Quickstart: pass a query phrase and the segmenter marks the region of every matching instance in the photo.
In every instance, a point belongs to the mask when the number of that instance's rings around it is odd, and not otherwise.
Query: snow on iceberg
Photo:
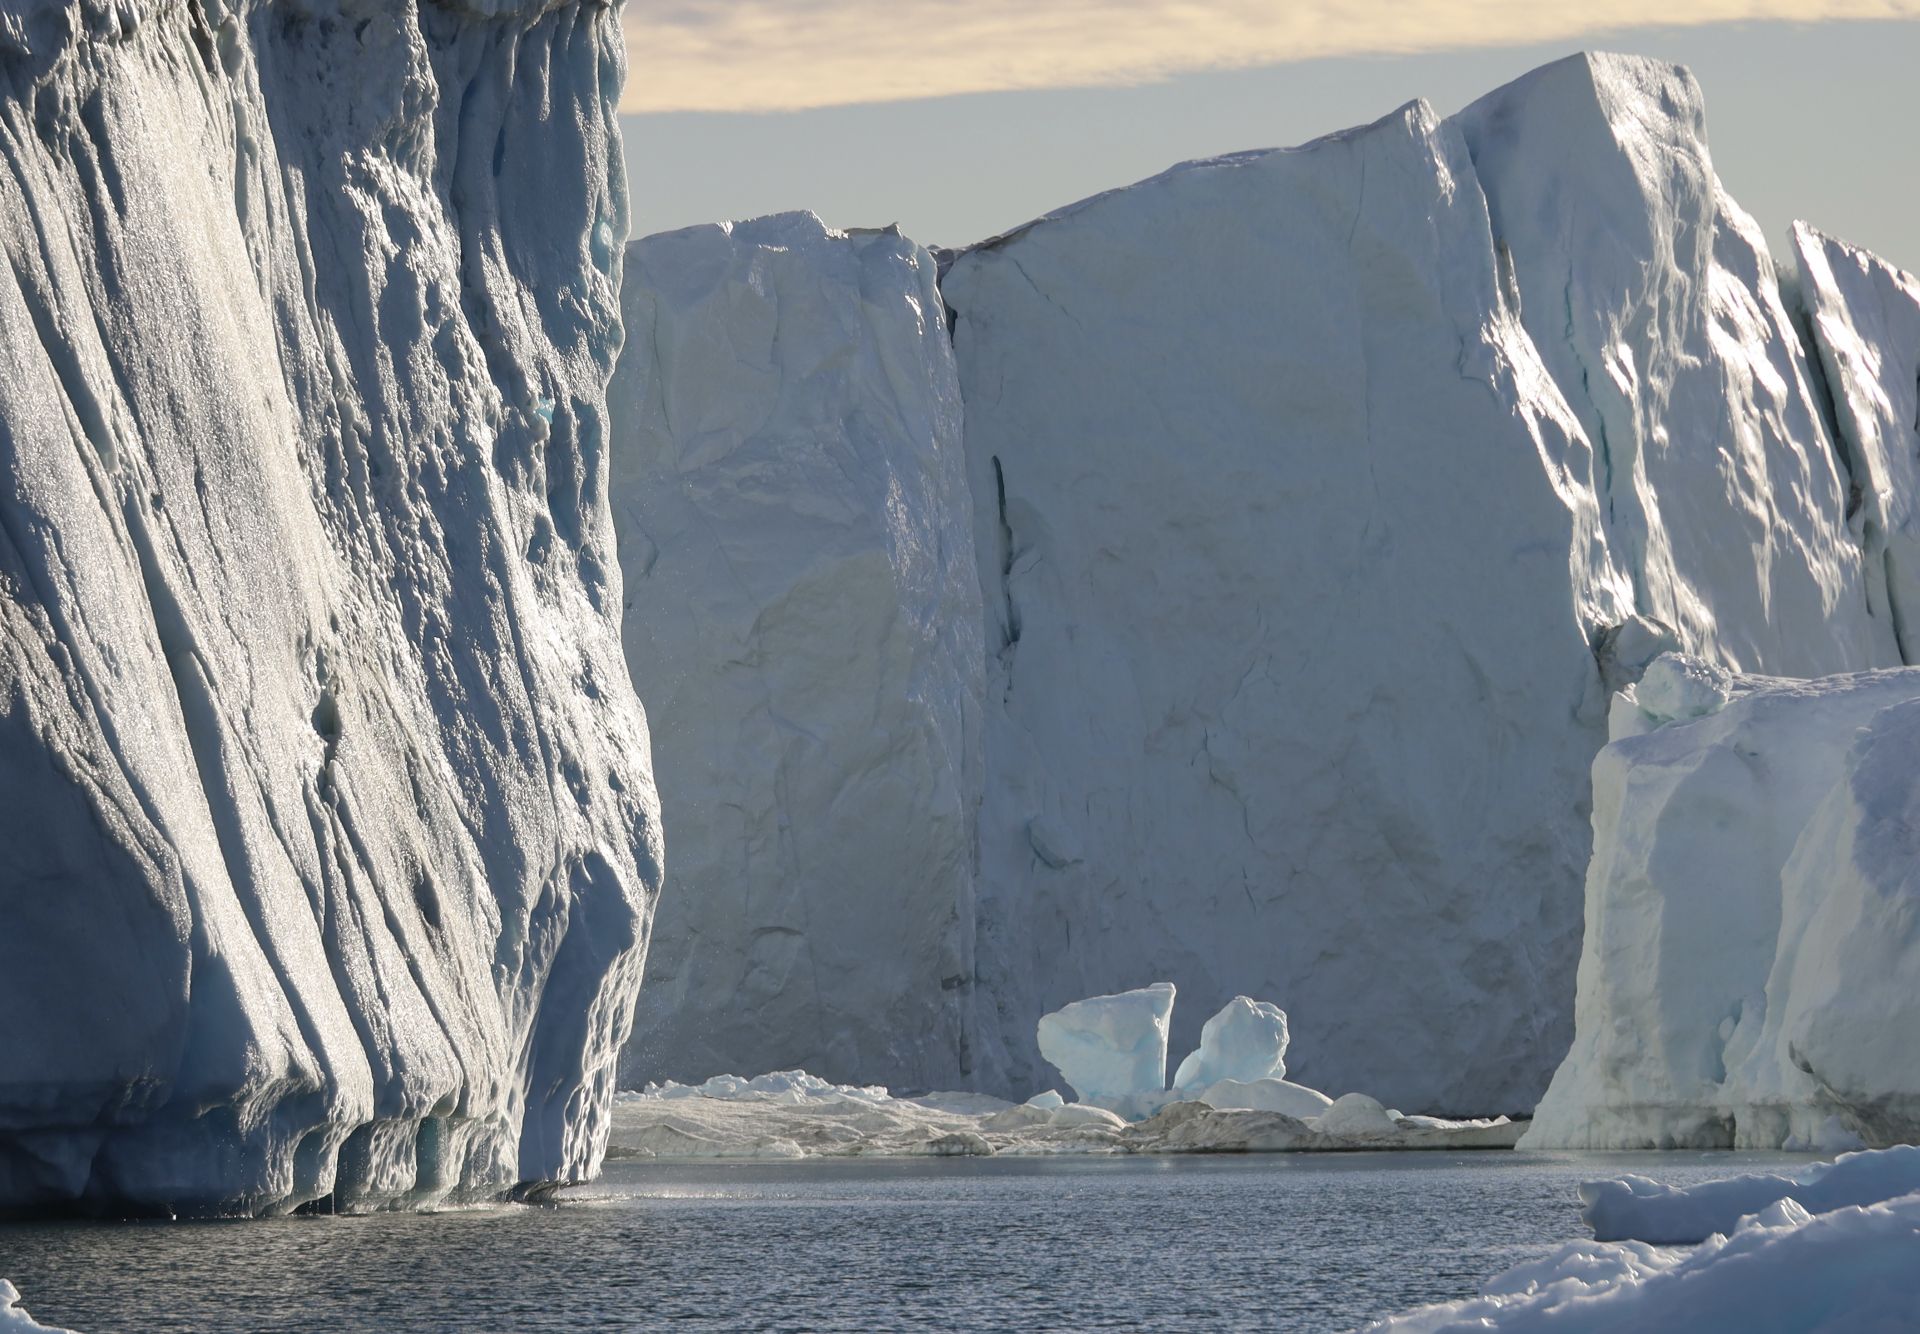
[[[0,1278],[0,1334],[72,1334],[72,1332],[38,1323],[19,1305],[20,1295],[11,1282]]]
[[[1642,713],[1594,763],[1594,855],[1589,881],[1574,1044],[1535,1115],[1525,1146],[1605,1149],[1699,1147],[1835,1149],[1893,1144],[1920,1135],[1920,1051],[1910,1039],[1920,1021],[1920,935],[1912,928],[1920,898],[1920,671],[1903,670],[1799,682],[1747,678],[1727,682],[1717,712],[1685,709],[1677,722]],[[1648,679],[1692,679],[1701,673],[1662,662]]]
[[[1037,1044],[1043,1057],[1056,1067],[1074,1090],[1079,1101],[1128,1114],[1151,1112],[1149,1104],[1165,1100],[1168,1029],[1177,990],[1169,983],[1156,983],[1149,987],[1076,1001],[1043,1016],[1037,1024]]]
[[[1920,1192],[1920,1147],[1901,1146],[1890,1149],[1841,1155],[1835,1162],[1818,1164],[1791,1175],[1764,1173],[1717,1180],[1689,1187],[1673,1187],[1635,1175],[1587,1183],[1581,1187],[1582,1217],[1599,1241],[1637,1240],[1662,1245],[1697,1243],[1716,1233],[1733,1233],[1742,1218],[1759,1213],[1782,1200],[1790,1200],[1813,1215],[1841,1208],[1866,1206]]]
[[[613,497],[626,590],[624,641],[632,678],[654,713],[653,749],[673,851],[624,1080],[801,1065],[831,1078],[921,1087],[959,1086],[970,1074],[974,812],[981,786],[978,739],[984,659],[956,376],[931,255],[894,231],[836,233],[807,213],[657,235],[629,246],[624,304],[630,344],[614,384]]]
[[[1461,1334],[1495,1329],[1509,1333],[1680,1329],[1710,1334],[1776,1334],[1911,1329],[1920,1296],[1920,1194],[1886,1202],[1814,1216],[1786,1199],[1743,1221],[1730,1236],[1715,1235],[1691,1252],[1639,1244],[1575,1243],[1513,1269],[1488,1284],[1477,1298],[1427,1308],[1367,1326],[1381,1334]]]
[[[1200,1045],[1179,1064],[1173,1087],[1184,1092],[1198,1090],[1221,1081],[1247,1082],[1284,1079],[1286,1073],[1285,1056],[1290,1040],[1286,1014],[1275,1005],[1238,995],[1202,1026]]]
[[[628,1031],[661,854],[645,723],[620,652],[604,392],[620,344],[618,235],[628,226],[615,111],[623,52],[617,9],[594,3],[141,3],[10,5],[0,28],[0,97],[11,110],[0,213],[0,827],[0,1210],[278,1212],[329,1195],[341,1210],[426,1203],[593,1175],[605,1142],[617,1053]]]

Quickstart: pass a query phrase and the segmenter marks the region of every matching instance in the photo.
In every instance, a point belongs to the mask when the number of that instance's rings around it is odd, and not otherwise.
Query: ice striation
[[[646,730],[619,648],[620,579],[607,494],[606,384],[620,345],[618,245],[628,223],[615,116],[623,59],[617,11],[599,2],[5,0],[0,28],[0,714],[0,1208],[257,1214],[324,1200],[340,1210],[419,1205],[590,1177],[604,1152],[618,1051],[627,1035],[661,855]]]
[[[1570,1043],[1594,756],[1606,742],[1611,699],[1666,650],[1687,650],[1714,672],[1810,676],[1900,665],[1905,473],[1897,429],[1913,393],[1905,279],[1857,252],[1800,233],[1800,282],[1784,286],[1759,232],[1714,176],[1699,89],[1684,69],[1628,56],[1580,56],[1543,68],[1444,121],[1423,103],[1303,147],[1188,163],[942,259],[949,351],[913,246],[789,218],[643,241],[626,299],[652,332],[630,344],[617,451],[650,478],[622,518],[631,664],[648,699],[676,691],[659,744],[683,892],[663,929],[635,1075],[691,1051],[684,1076],[812,1063],[831,1078],[1032,1092],[1047,1079],[1033,1020],[1077,998],[1169,978],[1190,1001],[1171,1022],[1177,1050],[1239,992],[1284,997],[1303,1019],[1290,1060],[1302,1081],[1439,1113],[1529,1109]],[[822,992],[846,938],[881,967]],[[909,578],[898,534],[934,556]],[[886,1013],[890,1042],[858,1016]]]
[[[1844,1149],[1898,1143],[1920,1136],[1920,1053],[1910,1037],[1920,1019],[1920,879],[1920,670],[1885,671],[1802,682],[1713,676],[1705,665],[1662,658],[1641,683],[1665,704],[1649,712],[1630,695],[1615,712],[1616,739],[1594,763],[1595,852],[1589,877],[1573,1046],[1536,1113],[1527,1147]]]
[[[931,255],[894,232],[837,234],[806,213],[698,228],[638,241],[629,249],[626,313],[631,345],[612,392],[617,423],[614,501],[626,585],[625,646],[634,681],[655,711],[654,751],[673,854],[627,1072],[629,1081],[803,1065],[830,1078],[953,1087],[966,1076],[972,954],[974,814],[979,795],[980,593],[972,571],[971,508],[960,451],[961,407]]]

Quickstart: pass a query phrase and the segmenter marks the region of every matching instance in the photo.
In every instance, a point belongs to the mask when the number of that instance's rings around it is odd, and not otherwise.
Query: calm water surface
[[[1584,1234],[1574,1187],[1589,1178],[1636,1170],[1675,1183],[1806,1161],[1775,1155],[1572,1155],[1490,1152],[1101,1159],[987,1159],[671,1165],[615,1161],[601,1182],[549,1207],[516,1207],[432,1215],[183,1224],[0,1225],[0,1277],[11,1277],[37,1319],[89,1331],[251,1331],[303,1329],[405,1331],[631,1330],[663,1327],[775,1330],[1092,1328],[1342,1330],[1411,1306],[1469,1295],[1490,1275]]]

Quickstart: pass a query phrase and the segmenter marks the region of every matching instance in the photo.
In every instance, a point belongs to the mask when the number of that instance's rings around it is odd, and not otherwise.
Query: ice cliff
[[[325,1198],[341,1210],[423,1203],[589,1176],[603,1154],[616,1054],[627,1034],[661,854],[645,727],[618,646],[620,583],[607,495],[605,386],[620,344],[618,297],[626,211],[614,115],[623,56],[615,11],[600,3],[313,0],[4,0],[0,29],[0,729],[0,1207],[261,1213]]]
[[[1615,739],[1594,765],[1596,851],[1588,881],[1574,1046],[1540,1106],[1526,1143],[1534,1147],[1830,1149],[1906,1142],[1920,1135],[1920,1051],[1912,1037],[1920,1016],[1920,886],[1920,671],[1878,672],[1806,683],[1727,677],[1716,688],[1707,666],[1663,657],[1617,714]],[[1691,688],[1656,690],[1685,669]]]
[[[838,978],[846,1013],[885,1009],[927,1046],[900,1056],[867,1039],[828,1068],[833,1078],[919,1083],[939,1043],[978,1087],[1020,1094],[1045,1085],[1033,1021],[1072,999],[1171,979],[1185,998],[1170,1042],[1192,1049],[1201,1019],[1241,993],[1269,997],[1297,1015],[1289,1072],[1332,1093],[1361,1088],[1404,1108],[1472,1113],[1530,1108],[1571,1040],[1582,881],[1592,845],[1589,768],[1606,739],[1609,701],[1665,649],[1686,649],[1727,670],[1808,676],[1900,665],[1907,509],[1898,313],[1880,297],[1905,281],[1869,258],[1801,232],[1802,282],[1783,284],[1760,234],[1713,174],[1700,91],[1683,69],[1628,57],[1582,56],[1541,69],[1445,120],[1423,103],[1304,147],[1185,164],[942,260],[952,357],[927,332],[919,274],[852,265],[865,240],[799,238],[792,222],[641,242],[628,309],[664,311],[622,364],[637,405],[620,418],[615,473],[682,478],[680,495],[636,481],[659,524],[623,527],[628,650],[641,691],[720,703],[704,743],[661,742],[677,866],[720,870],[655,957],[664,977],[695,977],[695,960],[724,960],[721,980],[684,982],[692,1011],[660,1024],[716,1033],[705,1070],[804,1064],[833,1040],[817,998],[845,921],[888,926],[879,958],[919,954],[915,988]],[[951,817],[926,849],[861,813],[932,809],[920,732],[883,719],[905,680],[940,680],[911,709],[979,692],[981,761],[945,770],[977,810],[977,865],[963,887]],[[879,429],[912,478],[961,462],[971,503],[824,467],[841,434]],[[905,530],[946,560],[974,561],[974,589],[915,593],[891,535]],[[870,557],[817,568],[781,545],[819,513]],[[967,615],[978,597],[984,635],[952,630],[951,649],[983,655],[939,675],[923,664],[935,623]],[[897,405],[941,398],[953,379],[965,411],[958,444]],[[799,855],[826,812],[876,848]],[[869,345],[877,291],[906,341],[889,360]],[[804,616],[794,583],[828,579]]]
[[[730,227],[705,226],[636,242],[629,251],[626,314],[631,343],[612,392],[618,431],[613,498],[626,583],[625,645],[634,680],[657,714],[654,744],[672,860],[630,1062],[634,1080],[804,1067],[826,1077],[952,1088],[967,1079],[982,650],[957,384],[931,255],[894,232],[834,234],[809,214],[793,214]]]

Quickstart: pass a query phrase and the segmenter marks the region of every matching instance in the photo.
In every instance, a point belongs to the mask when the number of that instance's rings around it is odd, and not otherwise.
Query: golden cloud
[[[629,0],[625,19],[631,70],[622,109],[632,112],[707,111],[762,112],[1006,90],[1138,84],[1201,69],[1247,67],[1334,56],[1387,54],[1558,41],[1619,28],[1757,20],[1920,19],[1920,0],[1595,0],[1579,7],[1536,0],[1275,0]]]

